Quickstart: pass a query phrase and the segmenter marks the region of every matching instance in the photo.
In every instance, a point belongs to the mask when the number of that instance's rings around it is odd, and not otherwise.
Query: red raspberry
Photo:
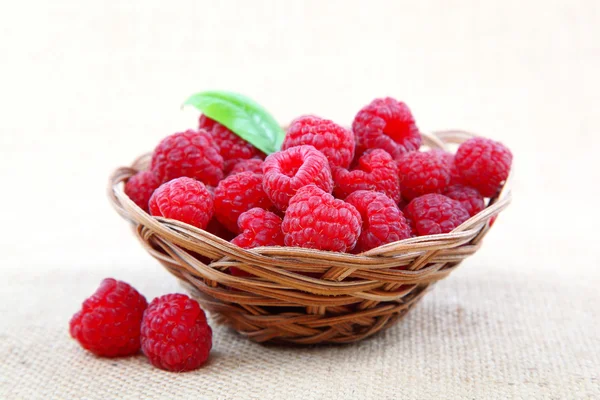
[[[213,214],[214,210],[212,196],[203,183],[191,178],[181,177],[163,184],[154,192],[149,201],[149,209],[151,215],[174,219],[200,228],[205,229]]]
[[[160,186],[160,182],[157,176],[151,171],[139,171],[127,180],[124,188],[125,194],[141,208],[147,212],[148,210],[148,202],[153,192]]]
[[[372,249],[385,244],[411,237],[412,234],[411,229],[403,214],[393,200],[384,194],[377,192],[364,190],[360,190],[352,193],[344,200],[355,207],[361,215],[363,223],[361,233],[354,252],[358,253]]]
[[[257,157],[264,158],[265,154],[224,126],[218,123],[215,123],[211,132],[215,142],[219,149],[224,161],[224,169],[226,173],[230,171],[237,162],[243,159],[249,159]]]
[[[257,207],[267,209],[271,208],[272,204],[263,189],[263,178],[261,174],[257,174],[250,172],[242,172],[228,177],[221,181],[215,190],[214,198],[215,208],[215,216],[226,228],[235,233],[239,232],[238,225],[238,217],[244,212],[252,208]]]
[[[156,173],[159,179],[163,183],[176,178],[184,176],[197,179],[208,185],[216,185],[223,177],[223,160],[214,141],[209,133],[203,130],[190,130],[174,134],[163,139],[155,149],[152,157],[151,166],[152,171]]]
[[[369,151],[362,155],[358,161],[357,166],[351,171],[337,167],[332,169],[332,172],[335,184],[334,191],[335,196],[341,199],[345,199],[349,194],[358,190],[373,190],[384,193],[396,202],[400,202],[400,189],[398,175],[398,168],[396,163],[386,151],[379,149],[375,149]]]
[[[337,124],[330,120],[320,118],[315,116],[307,115],[295,119],[290,125],[287,131],[282,147],[283,150],[300,145],[311,145],[324,154],[329,161],[331,167],[339,166],[345,168],[349,167],[354,156],[355,144],[354,136],[351,131]]]
[[[281,230],[282,218],[273,213],[260,208],[253,208],[240,215],[238,221],[239,229],[242,233],[235,237],[231,242],[243,248],[251,248],[263,246],[283,246],[283,234]]]
[[[374,100],[358,112],[352,124],[353,131],[356,137],[357,151],[361,155],[366,149],[380,148],[386,151],[396,160],[405,152],[418,150],[422,140],[414,119],[410,110],[406,104],[389,97]]]
[[[144,314],[141,326],[141,346],[143,352],[154,366],[168,371],[181,372],[193,370],[201,366],[207,361],[212,345],[212,331],[207,322],[205,314],[196,301],[183,294],[169,294],[154,299],[150,304]]]
[[[447,233],[453,230],[469,218],[469,214],[459,202],[439,194],[426,194],[412,200],[404,210],[404,214],[411,225],[414,232],[419,236]]]
[[[409,201],[419,196],[430,193],[440,193],[449,185],[451,172],[449,166],[434,152],[413,152],[405,153],[398,161],[400,184],[400,189],[403,197]]]
[[[455,165],[465,184],[475,188],[485,197],[492,197],[496,195],[500,189],[503,183],[508,177],[510,170],[513,156],[510,150],[500,143],[489,139],[479,137],[475,137],[468,140],[460,145],[455,157]]]
[[[233,167],[229,173],[229,175],[233,175],[237,173],[244,172],[248,171],[251,172],[262,174],[262,170],[263,160],[255,158],[251,159],[241,160],[236,163]]]
[[[202,114],[201,114],[199,118],[198,129],[203,129],[209,132],[211,132],[214,126],[217,122],[206,116]]]
[[[451,178],[449,184],[452,185],[458,184],[462,184],[462,179],[459,174],[454,163],[454,158],[455,160],[454,154],[448,152],[443,150],[435,149],[430,151],[436,154],[445,162],[448,167],[450,171]]]
[[[99,287],[94,294],[83,302],[82,309],[75,314],[70,321],[70,335],[79,342],[83,348],[99,356],[108,357],[116,357],[132,355],[138,352],[140,348],[140,327],[144,311],[147,306],[146,299],[127,283],[110,278],[103,280]]]
[[[476,214],[485,208],[485,204],[483,196],[479,193],[476,189],[462,185],[457,184],[449,187],[443,192],[444,195],[452,199],[459,201],[463,207],[467,210],[470,216],[472,216]]]
[[[342,252],[352,250],[355,246],[360,235],[362,222],[360,214],[355,207],[336,198],[312,184],[299,189],[291,199],[283,220],[282,227],[285,245],[299,247]]]
[[[283,211],[287,208],[290,198],[302,187],[310,184],[314,184],[325,191],[331,193],[333,186],[331,171],[326,157],[312,146],[308,145],[302,145],[278,152],[272,154],[267,157],[263,164],[263,189],[276,207]]]

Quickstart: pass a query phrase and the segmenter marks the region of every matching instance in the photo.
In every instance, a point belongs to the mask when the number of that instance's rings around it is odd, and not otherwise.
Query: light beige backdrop
[[[268,1],[125,1],[28,0],[1,3],[0,12],[0,244],[0,399],[106,398],[312,399],[323,398],[432,399],[561,399],[600,398],[600,350],[598,216],[598,152],[600,148],[600,3],[596,1]],[[149,298],[180,289],[176,281],[141,249],[125,224],[109,206],[103,190],[110,171],[152,148],[165,135],[195,125],[195,113],[178,109],[185,97],[196,90],[230,89],[253,96],[284,122],[302,113],[315,113],[349,125],[357,109],[377,96],[392,95],[409,103],[422,129],[461,127],[501,140],[514,149],[516,174],[513,204],[499,219],[480,252],[439,285],[400,325],[378,336],[357,345],[300,349],[256,345],[222,327],[216,327],[210,365],[195,372],[177,375],[152,368],[143,357],[121,360],[100,360],[85,353],[67,335],[68,318],[106,275],[129,281]]]

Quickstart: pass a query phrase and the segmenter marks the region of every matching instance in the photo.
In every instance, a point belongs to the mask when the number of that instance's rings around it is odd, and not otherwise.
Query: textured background
[[[248,398],[470,398],[600,398],[600,342],[598,218],[598,177],[600,65],[600,4],[596,1],[430,1],[424,2],[300,1],[178,1],[166,3],[158,1],[27,1],[4,4],[0,13],[0,155],[2,228],[0,232],[0,398],[133,398],[146,397],[243,399]],[[198,371],[177,376],[150,367],[143,357],[116,361],[97,359],[83,352],[67,335],[67,320],[104,277],[111,276],[131,282],[149,298],[180,289],[176,281],[147,256],[105,198],[105,182],[112,169],[151,149],[163,136],[195,124],[196,113],[178,108],[189,93],[208,88],[236,90],[254,97],[283,122],[303,113],[315,113],[349,124],[356,110],[376,96],[392,95],[409,103],[422,130],[461,127],[504,141],[515,153],[514,203],[499,219],[480,252],[439,285],[398,326],[370,340],[351,346],[294,349],[253,344],[222,327],[217,327],[210,365]]]

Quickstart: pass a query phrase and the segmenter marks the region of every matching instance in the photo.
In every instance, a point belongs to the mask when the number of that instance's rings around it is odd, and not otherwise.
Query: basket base
[[[263,343],[307,345],[320,344],[335,344],[356,342],[369,337],[392,326],[408,312],[424,295],[429,285],[418,286],[407,296],[400,301],[388,302],[382,302],[371,308],[363,310],[359,310],[353,305],[335,308],[334,312],[328,310],[325,314],[309,314],[310,307],[280,307],[276,306],[262,307],[249,307],[236,304],[225,304],[208,296],[186,281],[181,281],[182,285],[204,308],[210,312],[216,322],[224,324],[253,341]]]

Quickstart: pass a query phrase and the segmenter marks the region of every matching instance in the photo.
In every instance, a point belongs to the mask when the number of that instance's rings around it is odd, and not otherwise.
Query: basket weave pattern
[[[410,310],[426,292],[431,284],[447,276],[467,257],[475,253],[489,229],[489,220],[508,206],[511,198],[508,181],[498,196],[490,200],[486,208],[450,233],[411,238],[381,246],[358,255],[282,247],[265,247],[248,250],[240,248],[205,231],[174,220],[152,217],[139,208],[124,194],[123,183],[135,173],[148,167],[150,155],[143,155],[130,167],[118,168],[110,178],[109,191],[111,202],[120,215],[133,224],[135,233],[148,252],[170,272],[181,280],[194,297],[220,321],[228,324],[239,332],[257,342],[275,341],[302,344],[353,342],[367,337],[391,325]],[[449,143],[460,143],[474,135],[461,131],[444,131],[423,135],[424,143],[431,148],[445,149]],[[250,273],[254,277],[236,277],[227,272],[232,266]]]

